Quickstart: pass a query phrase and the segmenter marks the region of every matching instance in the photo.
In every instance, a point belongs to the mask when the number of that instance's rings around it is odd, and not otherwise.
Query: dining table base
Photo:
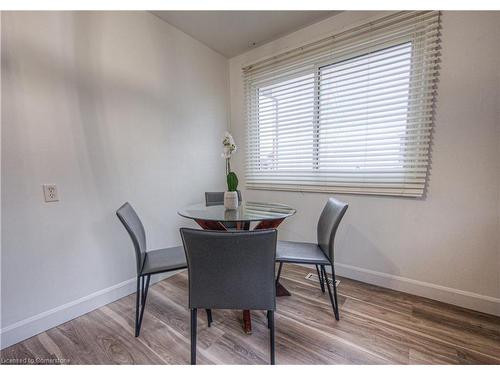
[[[291,296],[291,294],[279,281],[276,285],[276,296],[279,297],[287,296]]]
[[[251,315],[250,310],[243,310],[243,328],[244,332],[248,335],[250,335],[252,334]]]

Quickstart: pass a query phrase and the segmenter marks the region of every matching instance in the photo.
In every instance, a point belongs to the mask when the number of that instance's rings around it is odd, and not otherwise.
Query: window
[[[422,196],[426,182],[434,90],[439,12],[401,12],[396,15],[371,24],[370,29],[352,34],[347,32],[342,39],[317,43],[309,50],[302,49],[275,61],[254,64],[245,70],[248,116],[248,144],[246,182],[248,188],[305,191],[319,191],[410,196]]]
[[[314,75],[310,73],[300,77],[288,79],[281,83],[258,88],[259,105],[258,116],[258,134],[259,150],[257,162],[262,170],[307,170],[311,168],[313,162],[314,108],[315,93],[314,84]],[[290,148],[290,141],[296,147],[300,145],[303,149],[298,158],[294,157],[296,150]],[[295,89],[298,83],[302,87],[298,90]]]

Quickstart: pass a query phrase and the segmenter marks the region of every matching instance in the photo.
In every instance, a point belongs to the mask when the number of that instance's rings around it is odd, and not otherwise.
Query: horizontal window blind
[[[439,49],[439,12],[400,12],[364,25],[250,65],[243,69],[246,102],[247,136],[246,187],[252,189],[336,192],[421,197],[425,190],[429,159],[429,153]]]

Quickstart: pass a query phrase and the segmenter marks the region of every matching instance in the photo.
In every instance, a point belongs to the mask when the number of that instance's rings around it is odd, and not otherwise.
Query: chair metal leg
[[[337,295],[337,288],[336,277],[333,263],[331,264],[333,283],[334,298],[335,304],[335,312],[336,320],[339,320],[338,298]]]
[[[191,365],[195,365],[196,363],[196,345],[197,325],[197,309],[192,307],[191,312]]]
[[[149,275],[141,277],[142,281],[142,285],[141,308],[137,326],[136,331],[136,337],[138,337],[140,333],[140,329],[141,329],[144,312],[146,301],[147,296],[149,288],[151,275]]]
[[[206,309],[207,319],[208,323],[208,327],[211,327],[211,325],[213,321],[212,317],[212,313],[211,309]]]
[[[324,280],[321,272],[321,275],[320,272],[318,265],[316,263],[315,267],[316,265],[317,274],[319,279],[320,285],[323,294],[324,292],[325,294]]]
[[[339,319],[339,316],[337,303],[336,299],[334,302],[334,300],[329,282],[326,270],[324,265],[321,266],[325,281],[328,291],[331,303],[335,317],[335,318],[338,322]],[[335,283],[335,278],[333,281],[334,285]]]
[[[270,327],[270,355],[271,365],[275,365],[275,334],[274,315],[274,311],[270,310],[268,312],[268,316],[269,320],[268,323]]]
[[[283,262],[280,262],[278,272],[276,279],[276,284],[278,284],[282,269],[283,265]]]
[[[138,275],[137,280],[136,300],[136,308],[135,327],[135,337],[139,337],[139,314],[141,293],[141,279]]]
[[[147,275],[146,282],[146,284],[144,292],[143,301],[143,306],[144,304],[145,306],[150,284],[151,275]]]
[[[268,309],[267,314],[267,324],[269,330],[271,328],[270,319],[270,312]]]
[[[141,296],[141,305],[142,305],[144,293],[145,291],[145,276],[141,276],[140,278],[141,284],[140,282]]]

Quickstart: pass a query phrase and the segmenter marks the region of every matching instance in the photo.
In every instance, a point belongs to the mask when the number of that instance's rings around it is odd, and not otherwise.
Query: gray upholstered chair
[[[283,263],[315,264],[322,292],[325,292],[324,284],[326,283],[334,313],[336,320],[339,320],[339,315],[337,293],[337,289],[335,280],[334,259],[334,245],[335,235],[340,222],[348,207],[346,203],[340,201],[334,198],[329,198],[322,212],[317,225],[317,243],[309,243],[285,241],[278,241],[276,259],[279,263],[279,267],[276,282],[278,282],[282,269]],[[333,297],[325,267],[330,265],[332,270],[333,292]]]
[[[197,308],[210,309],[267,310],[268,324],[270,331],[270,346],[271,364],[275,363],[274,344],[275,277],[275,264],[277,233],[275,229],[254,231],[236,231],[230,232],[201,230],[181,228],[181,232],[188,265],[189,279],[189,307],[191,311],[191,364],[196,364]]]
[[[135,325],[135,336],[139,337],[150,281],[151,275],[181,269],[187,268],[186,260],[184,250],[182,246],[147,251],[146,246],[146,237],[143,225],[133,207],[127,202],[116,211],[117,216],[124,226],[129,234],[133,243],[136,257],[137,277],[136,310]],[[209,325],[211,322],[211,312],[207,311]]]

